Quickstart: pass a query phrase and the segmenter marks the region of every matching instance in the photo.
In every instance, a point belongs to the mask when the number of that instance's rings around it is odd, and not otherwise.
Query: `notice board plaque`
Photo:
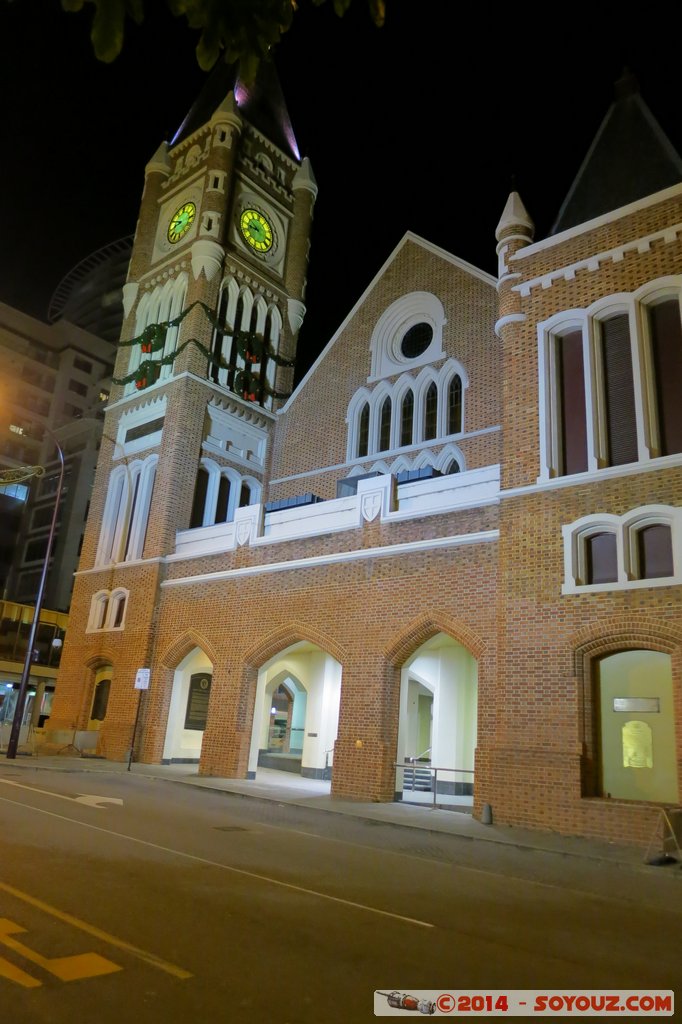
[[[199,673],[191,676],[189,690],[184,728],[188,730],[204,731],[206,725],[212,677],[204,673]]]
[[[613,698],[613,712],[660,713],[660,698]]]

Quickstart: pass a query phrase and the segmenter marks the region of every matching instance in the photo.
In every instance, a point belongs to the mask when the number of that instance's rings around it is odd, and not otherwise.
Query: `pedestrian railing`
[[[439,777],[442,786],[449,783],[456,789],[457,785],[467,784],[473,793],[474,770],[440,767],[423,762],[420,763],[411,758],[406,762],[397,762],[393,764],[396,771],[396,792],[409,793],[424,793],[431,792],[432,796],[431,806],[435,808],[438,804],[438,793]],[[465,796],[470,794],[452,792],[451,796]],[[465,776],[464,781],[460,776]],[[441,795],[446,795],[442,790]]]

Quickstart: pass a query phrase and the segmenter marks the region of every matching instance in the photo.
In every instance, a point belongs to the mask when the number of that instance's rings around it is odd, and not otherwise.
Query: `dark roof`
[[[207,122],[230,91],[234,91],[238,107],[245,120],[293,159],[300,160],[298,149],[274,63],[270,60],[262,60],[254,84],[248,87],[238,78],[235,65],[229,65],[221,59],[211,71],[199,95],[172,140],[171,146],[175,146]]]
[[[637,82],[631,73],[625,72],[615,86],[615,99],[601,125],[552,227],[551,234],[555,234],[638,200],[682,181],[682,161],[639,93]]]

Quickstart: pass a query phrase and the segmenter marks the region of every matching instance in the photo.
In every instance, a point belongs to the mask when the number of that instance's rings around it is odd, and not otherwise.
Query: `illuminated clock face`
[[[191,226],[196,216],[196,207],[194,203],[189,202],[182,205],[174,214],[170,222],[167,235],[169,242],[174,243],[178,242],[187,232]]]
[[[253,209],[247,209],[241,214],[240,225],[242,234],[247,243],[256,251],[260,253],[267,253],[273,246],[273,229],[265,217],[259,212]]]

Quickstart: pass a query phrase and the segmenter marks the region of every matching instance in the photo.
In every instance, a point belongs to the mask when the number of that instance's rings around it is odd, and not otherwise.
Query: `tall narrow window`
[[[638,579],[654,579],[674,575],[671,529],[667,524],[651,524],[640,529],[637,533]]]
[[[588,536],[585,540],[586,568],[586,584],[594,584],[616,582],[618,578],[616,535],[610,532],[603,532]]]
[[[239,503],[239,507],[245,507],[250,504],[251,496],[251,489],[249,485],[244,481],[242,484]]]
[[[649,307],[648,312],[655,380],[660,455],[666,455],[682,452],[682,403],[680,399],[679,389],[682,378],[682,327],[679,300],[673,299]]]
[[[437,434],[437,419],[438,397],[438,390],[434,381],[429,386],[426,393],[425,404],[424,427],[424,440],[430,440],[436,438]]]
[[[225,476],[221,476],[219,484],[215,518],[215,523],[222,523],[227,522],[228,516],[230,489],[230,482],[229,478]]]
[[[400,446],[412,445],[413,433],[414,403],[414,395],[411,389],[406,392],[402,402],[400,433]]]
[[[576,330],[556,338],[557,393],[558,409],[557,419],[559,458],[559,475],[569,475],[587,470],[588,466],[587,454],[586,411],[582,331]]]
[[[381,406],[379,436],[379,451],[385,451],[390,449],[391,417],[391,409],[392,405],[390,396],[386,396]]]
[[[601,347],[604,381],[605,416],[606,420],[608,463],[612,467],[636,461],[638,457],[634,388],[628,315],[622,314],[601,322]]]
[[[211,350],[212,355],[215,361],[210,364],[210,377],[216,383],[224,384],[227,379],[228,371],[226,366],[220,366],[221,361],[227,363],[230,356],[231,339],[226,334],[228,329],[227,322],[227,314],[229,295],[227,288],[222,288],[217,318],[219,327],[214,328]]]
[[[126,597],[124,594],[120,594],[115,598],[116,602],[114,608],[112,627],[114,628],[118,628],[122,627],[126,604]]]
[[[368,455],[369,431],[369,423],[370,413],[369,404],[365,403],[362,408],[359,420],[358,445],[357,452],[358,457],[362,457]]]
[[[136,476],[133,485],[133,494],[128,517],[127,532],[125,547],[124,560],[128,560],[134,557],[132,552],[133,542],[133,531],[141,482],[142,472],[140,471]]]
[[[193,504],[190,521],[190,527],[191,529],[203,526],[209,477],[207,472],[203,467],[199,467],[195,488]]]
[[[462,429],[462,382],[460,377],[457,373],[450,383],[448,391],[448,419],[447,432],[450,434],[459,433]]]

